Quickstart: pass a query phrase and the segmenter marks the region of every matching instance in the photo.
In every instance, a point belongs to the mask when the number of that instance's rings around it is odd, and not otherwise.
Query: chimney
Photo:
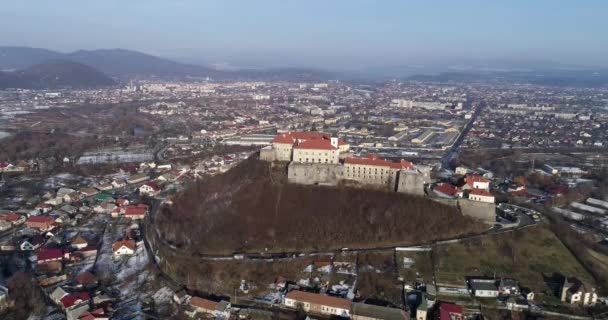
[[[338,138],[336,137],[331,137],[330,140],[332,146],[336,148],[338,148]]]

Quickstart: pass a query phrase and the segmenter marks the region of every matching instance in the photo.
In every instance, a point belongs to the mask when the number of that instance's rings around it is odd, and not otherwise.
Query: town
[[[208,318],[227,319],[320,318],[335,317],[359,319],[492,319],[511,311],[548,317],[570,316],[583,320],[605,312],[608,262],[608,155],[604,145],[608,137],[608,92],[604,89],[558,89],[530,86],[437,84],[390,81],[376,85],[324,82],[216,81],[209,79],[197,82],[132,81],[119,88],[87,90],[37,90],[15,89],[0,91],[0,175],[0,256],[3,275],[0,279],[0,303],[4,311],[23,307],[49,319],[121,319]],[[272,183],[312,189],[351,189],[399,197],[428,200],[474,222],[478,231],[459,236],[388,243],[372,248],[352,246],[317,250],[257,251],[210,252],[199,257],[202,264],[234,273],[218,283],[199,274],[175,272],[179,259],[163,253],[170,250],[176,255],[184,249],[164,237],[157,212],[182,200],[181,193],[253,162],[270,167]],[[408,210],[396,213],[408,220]]]

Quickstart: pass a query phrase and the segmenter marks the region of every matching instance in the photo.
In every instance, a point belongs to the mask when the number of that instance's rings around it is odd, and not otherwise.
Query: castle
[[[264,148],[260,151],[260,159],[267,161],[289,161],[288,172],[288,179],[289,183],[328,185],[336,185],[341,182],[378,187],[387,190],[420,195],[424,195],[424,185],[430,182],[430,168],[423,166],[417,166],[405,160],[392,162],[370,154],[363,158],[353,157],[348,144],[341,139],[324,133],[314,132],[289,132],[279,134],[274,138],[271,146]]]

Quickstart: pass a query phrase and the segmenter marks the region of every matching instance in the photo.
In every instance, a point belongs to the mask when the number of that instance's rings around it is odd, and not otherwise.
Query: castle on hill
[[[288,172],[288,179],[289,183],[328,185],[336,185],[341,182],[380,187],[388,190],[411,194],[424,195],[424,185],[430,182],[430,168],[426,166],[417,166],[406,160],[395,162],[382,159],[375,155],[368,155],[363,158],[353,157],[348,143],[337,137],[333,137],[329,134],[316,132],[288,132],[279,134],[274,138],[271,146],[264,148],[260,151],[260,159],[267,161],[289,161]]]

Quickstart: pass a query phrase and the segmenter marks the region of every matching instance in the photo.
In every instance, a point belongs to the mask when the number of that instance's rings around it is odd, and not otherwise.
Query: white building
[[[469,194],[469,200],[483,202],[489,203],[493,203],[495,202],[495,198],[493,194],[486,190],[482,189],[473,189]]]

